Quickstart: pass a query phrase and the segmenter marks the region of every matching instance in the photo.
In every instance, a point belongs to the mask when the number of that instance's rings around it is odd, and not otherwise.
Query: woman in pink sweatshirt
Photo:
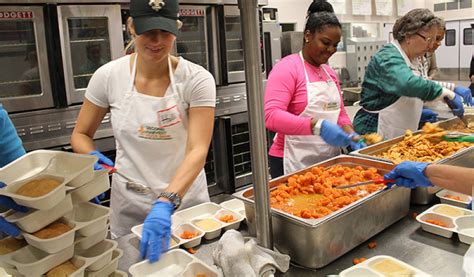
[[[265,94],[265,120],[267,128],[277,133],[269,152],[270,173],[273,178],[296,171],[340,154],[340,148],[349,146],[353,149],[359,149],[365,145],[357,142],[358,137],[344,108],[341,92],[335,71],[326,64],[328,60],[335,52],[341,37],[341,26],[333,11],[332,6],[324,1],[319,1],[310,6],[304,33],[304,39],[302,51],[283,58],[272,70],[268,79]]]

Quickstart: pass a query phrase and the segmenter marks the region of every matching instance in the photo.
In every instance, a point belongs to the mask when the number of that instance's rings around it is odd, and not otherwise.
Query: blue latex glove
[[[472,96],[471,91],[469,88],[460,86],[458,86],[454,88],[454,92],[458,95],[461,96],[467,106],[472,106]]]
[[[413,189],[417,187],[426,187],[433,186],[431,182],[424,174],[424,172],[429,163],[415,162],[409,161],[405,161],[400,164],[393,170],[389,173],[384,176],[385,179],[396,179],[395,183],[397,186],[401,186]],[[393,184],[389,183],[388,185],[390,188]]]
[[[472,209],[472,201],[468,204],[467,209]]]
[[[90,202],[100,205],[101,205],[101,199],[102,201],[105,197],[105,193],[103,193],[99,195],[90,200]]]
[[[337,147],[346,147],[350,145],[351,141],[352,141],[347,133],[340,127],[336,124],[330,122],[326,120],[323,120],[321,127],[320,135],[327,144]]]
[[[351,138],[350,145],[350,146],[353,151],[361,149],[367,147],[367,146],[364,142],[360,141],[356,142],[351,139],[354,137],[360,137],[360,135],[355,132],[349,135],[349,138]]]
[[[456,94],[454,99],[452,100],[451,101],[448,97],[444,97],[444,99],[452,111],[454,115],[460,117],[464,115],[464,109],[461,97],[460,96]]]
[[[174,210],[174,206],[172,203],[158,200],[155,203],[150,212],[147,216],[144,222],[141,242],[140,243],[140,252],[142,258],[148,257],[150,263],[158,261],[162,252],[168,251],[171,235],[171,216]]]
[[[89,153],[91,155],[97,156],[99,158],[97,162],[96,162],[94,166],[94,170],[102,170],[105,168],[99,164],[104,164],[113,167],[114,165],[113,161],[108,158],[100,152],[96,150]]]
[[[21,233],[20,231],[15,225],[8,222],[2,217],[0,217],[0,231],[9,235],[15,237],[19,236]],[[0,206],[2,206],[19,211],[25,213],[29,210],[25,207],[17,204],[10,198],[5,196],[0,196]],[[5,183],[1,182],[0,182],[0,188],[6,187]]]
[[[423,108],[420,120],[422,122],[428,122],[432,123],[437,121],[438,120],[437,115],[438,117],[438,113],[434,112],[430,109],[426,108]]]

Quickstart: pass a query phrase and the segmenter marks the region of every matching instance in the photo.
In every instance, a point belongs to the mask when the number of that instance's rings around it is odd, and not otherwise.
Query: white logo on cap
[[[165,2],[162,0],[150,0],[148,4],[149,4],[149,5],[153,10],[157,12],[165,6]]]

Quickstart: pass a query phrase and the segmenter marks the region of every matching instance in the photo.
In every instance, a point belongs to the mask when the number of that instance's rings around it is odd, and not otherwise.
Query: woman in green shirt
[[[425,79],[419,75],[415,62],[417,58],[423,56],[435,42],[439,21],[429,9],[414,9],[401,18],[397,20],[393,28],[394,41],[384,47],[373,56],[367,68],[362,86],[361,103],[362,108],[357,112],[353,124],[357,133],[362,134],[377,132],[387,140],[404,134],[407,129],[417,130],[423,106],[423,101],[444,100],[453,108],[453,112],[457,115],[463,115],[462,99],[453,92],[430,80]]]

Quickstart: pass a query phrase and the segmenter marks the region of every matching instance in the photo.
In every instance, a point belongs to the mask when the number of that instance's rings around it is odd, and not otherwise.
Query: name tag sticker
[[[327,111],[331,111],[339,109],[339,106],[337,102],[332,102],[325,105],[325,110]]]

